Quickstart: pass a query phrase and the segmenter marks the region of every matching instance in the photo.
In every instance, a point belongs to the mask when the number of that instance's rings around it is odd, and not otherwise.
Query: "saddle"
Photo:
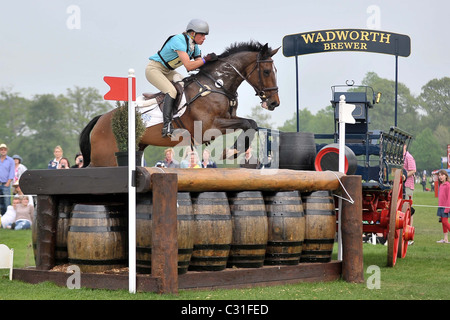
[[[155,100],[159,107],[162,112],[163,107],[163,103],[165,95],[165,93],[161,92],[157,92],[159,93],[143,93],[142,95],[144,99],[144,101],[149,101],[147,100],[155,99]],[[182,85],[178,82],[172,82],[172,83],[176,89],[177,93],[177,95],[174,103],[174,107],[178,107],[180,104],[183,94],[184,90],[184,86]]]

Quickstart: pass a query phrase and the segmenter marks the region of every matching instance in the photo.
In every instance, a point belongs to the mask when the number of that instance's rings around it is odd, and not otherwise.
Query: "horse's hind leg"
[[[254,120],[250,119],[241,118],[225,119],[221,118],[214,121],[215,127],[221,130],[224,135],[227,129],[241,129],[243,130],[239,135],[237,139],[234,143],[229,153],[225,150],[222,155],[222,159],[229,158],[237,158],[241,154],[245,152],[250,146],[254,138],[256,132],[258,128],[257,124]],[[232,153],[231,157],[229,154],[231,152]]]

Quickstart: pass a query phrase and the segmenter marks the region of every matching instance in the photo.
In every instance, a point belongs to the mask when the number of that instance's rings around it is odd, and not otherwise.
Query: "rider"
[[[171,123],[173,114],[173,108],[177,92],[171,81],[177,82],[184,78],[174,70],[182,65],[189,71],[194,70],[202,66],[207,62],[217,60],[217,56],[213,53],[209,54],[202,58],[200,48],[197,46],[202,44],[209,33],[209,27],[206,21],[198,19],[193,19],[188,24],[185,32],[169,37],[159,51],[150,57],[145,73],[147,80],[158,89],[165,94],[163,109],[163,122],[162,137],[171,136],[173,131]]]

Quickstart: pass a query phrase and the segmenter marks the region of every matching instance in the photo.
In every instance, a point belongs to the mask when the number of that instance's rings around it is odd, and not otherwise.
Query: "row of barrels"
[[[178,192],[177,199],[178,272],[182,274],[188,271],[216,271],[223,270],[227,267],[248,268],[258,268],[264,265],[293,265],[304,262],[330,262],[336,231],[336,220],[334,202],[329,190],[302,194],[297,191],[277,192],[243,191],[245,192],[204,192],[200,193]],[[83,272],[100,272],[110,269],[126,267],[128,262],[127,209],[123,203],[75,204],[61,202],[59,206],[59,215],[57,229],[56,258],[58,264],[67,263],[78,265]],[[138,273],[151,273],[152,215],[152,206],[151,197],[138,195],[136,206],[136,264]]]

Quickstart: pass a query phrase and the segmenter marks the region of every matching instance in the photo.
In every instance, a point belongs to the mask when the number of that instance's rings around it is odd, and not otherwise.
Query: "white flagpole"
[[[345,123],[343,119],[343,111],[345,103],[345,96],[341,95],[339,103],[339,172],[345,173]],[[339,215],[338,216],[338,260],[342,262],[342,231],[341,227],[342,215],[342,200],[340,197],[338,200]]]
[[[129,256],[129,293],[136,293],[136,211],[136,190],[135,183],[133,180],[136,167],[135,136],[135,109],[133,101],[133,78],[135,77],[135,73],[134,69],[129,69],[128,74],[128,211],[129,233],[129,248],[128,252]]]
[[[339,104],[339,172],[345,173],[345,124],[348,123],[354,124],[355,120],[352,115],[353,110],[355,109],[355,105],[345,103],[345,96],[341,94]],[[342,200],[343,199],[339,198],[338,203],[339,212],[338,221],[338,260],[342,261],[342,232],[341,228],[342,214]]]

